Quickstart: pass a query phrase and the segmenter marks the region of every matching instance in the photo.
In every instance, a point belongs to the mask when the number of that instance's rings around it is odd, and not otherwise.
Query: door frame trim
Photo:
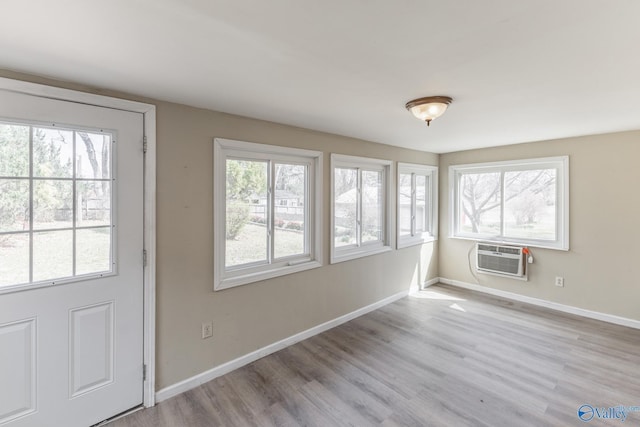
[[[146,367],[146,378],[143,383],[143,403],[145,407],[155,406],[155,359],[156,301],[156,280],[155,276],[156,268],[156,105],[73,90],[7,78],[0,76],[0,89],[34,96],[134,112],[143,114],[144,135],[146,139],[146,147],[144,175],[144,245],[147,261],[143,273],[144,298],[143,307],[143,326],[144,330],[143,343],[143,362]]]

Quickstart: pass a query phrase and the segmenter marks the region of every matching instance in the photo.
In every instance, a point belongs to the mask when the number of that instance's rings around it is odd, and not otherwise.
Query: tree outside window
[[[568,249],[568,157],[508,162],[457,166],[451,166],[451,183],[454,187],[454,237],[467,237],[488,240],[503,240],[535,246],[546,246],[561,249]]]

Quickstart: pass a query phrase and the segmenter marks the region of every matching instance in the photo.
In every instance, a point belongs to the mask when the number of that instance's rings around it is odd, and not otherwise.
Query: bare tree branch
[[[98,174],[99,170],[99,166],[97,161],[96,154],[93,144],[87,133],[81,132],[76,133],[80,136],[86,148],[90,164],[91,164],[93,172],[93,178],[99,178]]]
[[[472,222],[473,231],[477,232],[481,218],[484,213],[496,208],[520,195],[533,187],[537,184],[540,184],[539,188],[533,188],[532,193],[537,194],[543,191],[555,182],[555,177],[551,177],[543,183],[539,182],[544,175],[549,171],[541,169],[537,174],[522,187],[518,191],[508,195],[503,193],[496,201],[492,202],[496,197],[500,191],[503,184],[503,179],[497,179],[493,188],[490,188],[487,195],[477,200],[477,194],[478,186],[482,177],[484,174],[471,174],[463,176],[462,194],[464,199],[469,205],[462,204],[463,210],[465,214]],[[522,178],[524,172],[522,171],[509,176],[504,183],[505,188],[509,187]]]

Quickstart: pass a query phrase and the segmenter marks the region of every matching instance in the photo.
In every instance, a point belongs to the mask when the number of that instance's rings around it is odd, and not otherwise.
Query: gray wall
[[[481,285],[594,311],[640,320],[640,283],[634,270],[640,262],[640,166],[640,131],[581,137],[443,154],[440,158],[440,220],[439,273],[441,277],[471,283],[477,283],[468,270],[467,253],[474,242],[449,238],[449,192],[448,171],[449,165],[470,163],[569,155],[570,171],[570,248],[569,252],[532,248],[536,262],[530,267],[529,282],[478,274]],[[565,277],[565,288],[556,287],[554,282],[556,275]]]

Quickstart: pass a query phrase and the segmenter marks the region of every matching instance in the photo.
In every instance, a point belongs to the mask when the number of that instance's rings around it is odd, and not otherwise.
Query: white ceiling
[[[0,67],[179,103],[437,153],[571,136],[640,129],[640,0],[628,0],[250,0],[3,0],[0,5]],[[403,108],[410,99],[432,95],[447,95],[455,98],[448,111],[428,128]]]

